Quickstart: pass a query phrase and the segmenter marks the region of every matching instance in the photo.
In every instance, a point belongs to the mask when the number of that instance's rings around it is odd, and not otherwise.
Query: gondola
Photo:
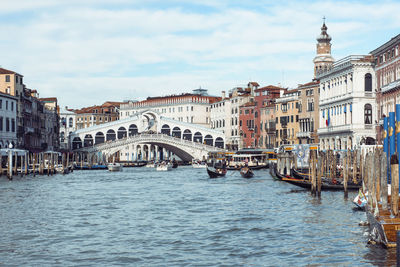
[[[215,178],[224,177],[226,174],[227,170],[222,168],[215,168],[209,169],[211,168],[207,167],[207,172],[210,178]]]
[[[252,178],[254,176],[254,172],[249,168],[247,167],[243,167],[240,171],[241,176],[244,178]]]
[[[300,179],[292,177],[288,177],[282,176],[281,180],[300,187],[310,189],[311,187],[311,182],[307,179]],[[321,190],[336,191],[343,191],[344,189],[344,185],[339,183],[335,184],[325,181],[323,181],[321,185]],[[349,184],[346,188],[350,191],[357,191],[362,186],[360,185]]]
[[[172,162],[172,168],[177,168],[178,166],[178,162],[174,160]]]

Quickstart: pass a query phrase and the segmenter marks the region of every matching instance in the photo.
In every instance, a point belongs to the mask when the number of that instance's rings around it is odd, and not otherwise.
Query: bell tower
[[[327,31],[327,27],[325,23],[325,16],[323,19],[323,24],[321,28],[321,32],[319,36],[317,38],[316,52],[317,52],[316,56],[313,61],[314,63],[314,79],[315,79],[318,73],[330,69],[334,61],[334,59],[331,55],[331,38],[328,34]]]

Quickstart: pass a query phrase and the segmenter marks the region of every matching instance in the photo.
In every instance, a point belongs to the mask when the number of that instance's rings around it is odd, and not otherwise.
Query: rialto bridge
[[[224,150],[225,144],[225,138],[222,132],[198,125],[179,121],[164,117],[153,111],[144,111],[126,119],[102,124],[78,130],[70,134],[70,141],[71,148],[75,151],[94,153],[100,152],[107,157],[119,152],[119,159],[123,161],[150,160],[171,159],[174,155],[185,161],[189,161],[192,159],[203,159],[209,151]]]

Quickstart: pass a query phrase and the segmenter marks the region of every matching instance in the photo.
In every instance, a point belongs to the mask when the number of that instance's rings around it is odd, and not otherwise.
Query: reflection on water
[[[344,200],[342,192],[322,192],[322,199],[314,198],[306,191],[286,183],[272,180],[267,170],[256,171],[254,179],[241,179],[239,172],[228,172],[227,178],[209,179],[205,170],[180,167],[170,172],[158,172],[148,168],[126,168],[122,173],[112,173],[105,171],[76,171],[68,176],[19,177],[10,182],[2,176],[0,180],[0,265],[12,266],[75,265],[94,265],[98,266],[129,265],[163,266],[190,265],[217,266],[221,265],[282,266],[294,265],[331,266],[390,266],[396,263],[395,250],[386,250],[378,246],[367,245],[368,236],[367,228],[358,226],[358,222],[367,220],[363,212],[353,210],[351,201],[355,193],[349,195],[349,200]]]

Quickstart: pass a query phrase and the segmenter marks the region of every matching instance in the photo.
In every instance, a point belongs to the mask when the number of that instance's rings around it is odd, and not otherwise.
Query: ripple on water
[[[265,170],[257,171],[255,179],[242,179],[237,172],[229,172],[225,179],[208,179],[206,171],[180,167],[174,171],[162,173],[146,168],[127,168],[121,173],[112,173],[104,171],[77,171],[65,176],[19,177],[11,182],[0,178],[0,265],[11,266],[113,266],[117,265],[136,266],[305,266],[352,266],[395,265],[395,252],[366,244],[365,228],[360,228],[357,223],[366,218],[362,212],[352,210],[352,202],[343,200],[343,194],[339,192],[323,192],[321,200],[310,196],[309,192],[288,184],[273,180]]]

